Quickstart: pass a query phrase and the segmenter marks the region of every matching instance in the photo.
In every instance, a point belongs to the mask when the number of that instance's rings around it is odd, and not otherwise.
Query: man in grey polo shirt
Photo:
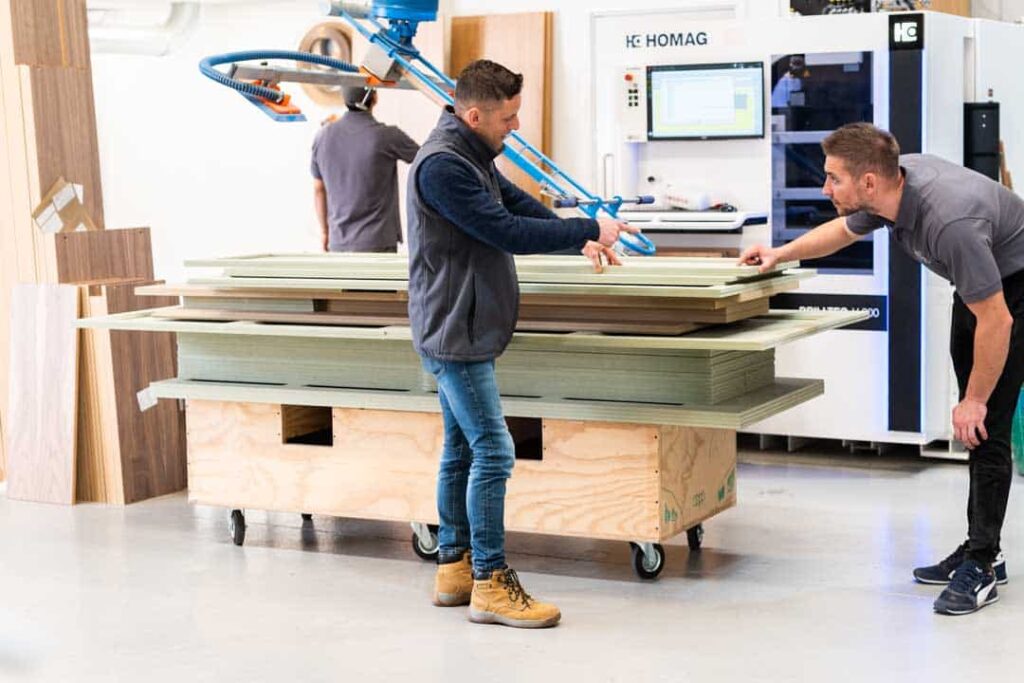
[[[815,258],[834,253],[874,230],[886,225],[902,248],[935,273],[951,281],[955,287],[951,335],[951,354],[961,397],[951,416],[954,436],[969,448],[968,540],[938,564],[913,570],[914,578],[920,583],[948,585],[933,605],[938,613],[967,614],[998,600],[996,584],[1006,584],[1006,566],[999,545],[1012,476],[1011,431],[1013,415],[1024,377],[1024,200],[997,183],[977,173],[934,156],[914,154],[900,156],[898,144],[891,134],[864,122],[841,127],[821,143],[826,156],[824,191],[841,215],[780,248],[754,246],[743,254],[740,261],[767,269],[779,261]]]
[[[397,177],[397,161],[411,162],[420,147],[398,127],[386,125],[375,119],[372,112],[377,100],[377,92],[373,88],[351,87],[344,90],[347,111],[341,119],[324,126],[315,138],[312,154],[311,171],[314,178],[314,200],[321,231],[321,244],[324,251],[395,252],[402,238]]]

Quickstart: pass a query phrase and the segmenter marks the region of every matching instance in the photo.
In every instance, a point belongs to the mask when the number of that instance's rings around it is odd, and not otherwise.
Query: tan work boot
[[[493,571],[489,579],[474,581],[468,619],[477,623],[492,623],[521,628],[541,628],[553,626],[559,622],[561,614],[556,606],[536,601],[525,592],[514,570],[507,569]]]
[[[471,563],[470,551],[467,550],[459,561],[438,565],[433,598],[433,604],[437,606],[457,606],[469,604],[474,584]]]

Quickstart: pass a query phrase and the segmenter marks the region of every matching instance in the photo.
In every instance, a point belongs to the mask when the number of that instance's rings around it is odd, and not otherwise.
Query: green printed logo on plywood
[[[697,508],[703,506],[706,500],[706,495],[703,490],[696,494],[692,498],[692,507]]]
[[[734,491],[735,487],[735,469],[730,471],[727,480],[727,488],[730,493]]]
[[[673,508],[671,508],[666,504],[664,507],[664,521],[666,524],[673,523],[677,521],[679,517],[678,511]]]

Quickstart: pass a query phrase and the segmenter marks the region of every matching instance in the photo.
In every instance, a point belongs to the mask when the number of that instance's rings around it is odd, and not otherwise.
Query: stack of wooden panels
[[[54,237],[40,232],[32,222],[32,213],[48,189],[61,177],[85,187],[84,203],[95,225],[103,227],[102,193],[95,119],[85,0],[13,0],[0,2],[0,185],[0,480],[4,479],[5,448],[9,427],[7,416],[10,340],[9,325],[13,287],[20,283],[57,283],[58,279]]]
[[[613,419],[658,424],[692,424],[737,428],[806,400],[822,392],[819,380],[779,380],[767,371],[773,367],[773,349],[780,344],[862,320],[860,313],[826,312],[775,312],[754,319],[677,337],[640,337],[585,333],[517,333],[497,367],[506,409],[511,416],[577,419]],[[436,399],[411,345],[411,333],[407,327],[351,327],[262,323],[168,320],[149,310],[91,319],[81,324],[96,328],[177,333],[179,353],[179,378],[155,385],[159,395],[306,405],[339,405],[416,410],[436,409]]]
[[[120,230],[105,230],[47,235],[49,249],[40,253],[47,273],[38,279],[26,271],[12,272],[3,269],[0,285],[0,443],[4,444],[3,455],[6,455],[6,444],[16,437],[12,432],[17,427],[8,416],[9,397],[13,394],[9,382],[13,359],[19,356],[17,338],[22,329],[13,319],[10,303],[14,285],[7,281],[8,276],[15,278],[14,282],[48,281],[78,286],[84,289],[81,298],[96,293],[107,284],[153,282],[153,272],[149,228],[132,228]],[[94,415],[84,415],[78,427],[79,432],[89,431],[96,423]],[[92,364],[83,355],[83,367],[92,368]],[[3,463],[7,458],[0,458],[0,471],[6,470]]]
[[[62,442],[64,463],[73,470],[65,475],[74,501],[124,504],[184,489],[185,485],[185,451],[183,413],[175,403],[165,403],[141,412],[135,395],[152,382],[176,374],[174,334],[153,335],[102,330],[83,330],[72,351],[78,359],[77,381],[70,385],[77,390],[77,412],[70,443]],[[154,283],[149,229],[143,228],[57,234],[54,238],[55,271],[77,299],[76,309],[83,317],[122,313],[157,303],[168,305],[176,303],[178,298],[141,300],[132,293],[136,285]],[[30,482],[39,480],[33,471],[45,449],[25,452],[25,433],[32,433],[34,421],[19,421],[13,408],[5,441],[19,446],[9,473]],[[58,383],[8,384],[5,370],[3,394],[5,402],[33,405],[59,401]],[[23,342],[32,332],[12,316],[12,352],[0,356],[4,368],[16,368],[34,353]],[[66,324],[73,325],[76,315],[56,306],[56,298],[40,295],[33,316],[71,315]],[[16,494],[26,499],[58,501],[41,488],[35,498],[29,489],[15,487]]]
[[[184,414],[174,402],[163,402],[142,411],[136,395],[154,382],[176,373],[176,340],[172,333],[145,334],[136,331],[82,330],[80,356],[76,499],[80,502],[130,503],[182,490],[186,487],[186,454]],[[123,283],[80,287],[82,317],[99,316],[136,311],[146,303],[134,294],[135,284]],[[160,302],[171,305],[173,299]]]
[[[607,268],[598,274],[581,257],[519,257],[516,262],[522,296],[517,330],[528,331],[581,331],[651,335],[679,335],[711,325],[731,323],[768,313],[770,295],[796,288],[800,280],[812,273],[787,269],[796,264],[782,264],[772,273],[760,274],[755,266],[738,266],[733,259],[696,258],[628,259],[624,266]],[[140,290],[142,294],[184,297],[183,307],[159,312],[162,317],[186,320],[254,321],[277,323],[374,326],[407,324],[407,262],[404,256],[371,254],[325,254],[290,256],[261,256],[191,261],[188,266],[221,269],[216,277],[193,278],[187,284]]]

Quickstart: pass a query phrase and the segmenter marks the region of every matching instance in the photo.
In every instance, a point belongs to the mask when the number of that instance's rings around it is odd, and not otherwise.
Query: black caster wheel
[[[246,525],[244,515],[241,510],[235,509],[230,513],[229,524],[229,528],[232,538],[234,544],[238,546],[242,546],[244,542],[246,530]]]
[[[302,512],[301,517],[304,522],[308,522],[312,521],[313,517],[312,514],[308,513],[303,513]]]
[[[654,558],[648,558],[640,545],[631,542],[633,568],[639,578],[647,580],[652,580],[658,577],[665,565],[665,553],[662,544],[653,544]]]
[[[699,524],[687,531],[687,540],[690,550],[695,551],[699,551],[701,548],[704,535],[703,525]]]
[[[438,528],[436,525],[428,525],[429,535],[429,539],[425,541],[420,538],[419,534],[413,532],[411,540],[413,549],[417,556],[426,561],[436,561],[439,549]]]

